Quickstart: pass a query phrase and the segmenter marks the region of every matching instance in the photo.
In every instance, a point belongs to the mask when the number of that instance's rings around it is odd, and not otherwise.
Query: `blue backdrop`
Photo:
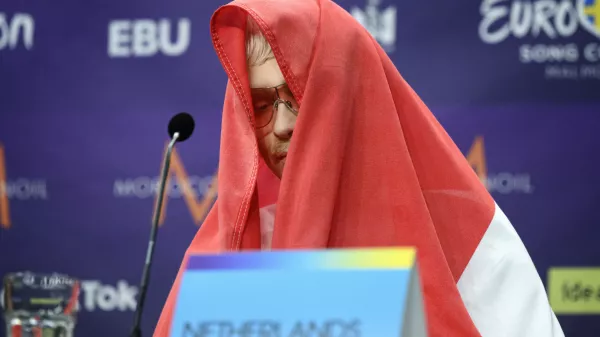
[[[161,157],[167,136],[166,124],[172,115],[183,110],[193,114],[198,124],[194,136],[178,148],[174,166],[178,179],[189,179],[194,193],[183,193],[176,179],[172,179],[165,218],[160,230],[144,324],[147,336],[153,329],[184,252],[202,220],[204,206],[212,201],[209,189],[218,163],[221,111],[227,78],[214,52],[209,35],[209,21],[213,11],[227,0],[163,0],[26,2],[18,0],[3,0],[0,6],[0,274],[21,270],[67,273],[84,280],[80,304],[82,310],[76,333],[80,336],[125,336],[129,331],[145,253]],[[447,129],[513,223],[528,248],[544,282],[551,266],[600,266],[598,215],[600,176],[596,173],[600,141],[596,136],[600,110],[600,0],[537,0],[415,1],[339,0],[380,42],[405,77]],[[568,337],[596,337],[600,327],[599,311],[586,314],[557,315]],[[600,279],[593,285],[600,290]]]

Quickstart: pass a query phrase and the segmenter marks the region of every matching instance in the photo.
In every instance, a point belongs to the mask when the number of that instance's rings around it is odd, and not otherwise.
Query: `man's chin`
[[[282,164],[280,164],[274,172],[276,176],[280,179],[282,178],[284,165]]]
[[[284,167],[286,159],[286,158],[281,159],[283,160],[279,160],[274,163],[272,163],[269,165],[271,170],[277,177],[281,179],[282,177]]]

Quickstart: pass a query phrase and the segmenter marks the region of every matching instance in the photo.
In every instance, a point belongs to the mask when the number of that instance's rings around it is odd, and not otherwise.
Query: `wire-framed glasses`
[[[289,88],[286,83],[282,84],[274,87],[264,88],[251,88],[251,93],[255,119],[256,128],[260,129],[265,127],[271,123],[273,119],[274,113],[278,108],[279,104],[284,104],[296,117],[298,114],[299,107]]]

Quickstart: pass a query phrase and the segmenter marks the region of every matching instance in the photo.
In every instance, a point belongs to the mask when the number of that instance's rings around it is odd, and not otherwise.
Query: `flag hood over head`
[[[390,59],[369,33],[344,10],[330,0],[241,0],[221,7],[213,15],[210,27],[214,47],[229,78],[224,103],[218,179],[218,199],[188,249],[186,256],[192,253],[260,249],[260,230],[259,207],[276,202],[277,208],[272,245],[274,249],[392,246],[416,246],[429,328],[431,336],[479,336],[455,285],[494,215],[494,202],[460,151],[418,96],[404,80]],[[269,42],[288,85],[300,105],[300,109],[281,182],[272,175],[261,161],[256,141],[245,54],[245,29],[248,15],[252,16]],[[154,335],[167,336],[185,258]]]

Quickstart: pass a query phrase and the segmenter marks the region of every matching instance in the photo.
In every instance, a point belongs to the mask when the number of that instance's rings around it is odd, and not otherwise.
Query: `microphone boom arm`
[[[167,148],[164,159],[161,172],[160,183],[158,190],[158,195],[156,201],[151,230],[147,251],[145,263],[141,281],[138,303],[137,302],[133,328],[130,337],[141,337],[141,319],[148,286],[151,263],[154,252],[155,243],[157,235],[158,224],[160,220],[165,191],[165,186],[169,171],[172,151],[180,136],[179,132],[175,132]]]

